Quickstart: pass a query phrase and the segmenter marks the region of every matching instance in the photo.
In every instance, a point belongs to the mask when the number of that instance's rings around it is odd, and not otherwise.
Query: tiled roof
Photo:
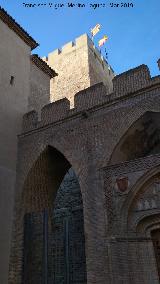
[[[31,59],[34,64],[44,72],[52,78],[58,75],[51,67],[36,54],[32,54],[34,55],[31,55]]]
[[[9,15],[0,5],[0,19],[11,29],[28,45],[30,46],[32,50],[38,46],[39,45],[24,29]]]

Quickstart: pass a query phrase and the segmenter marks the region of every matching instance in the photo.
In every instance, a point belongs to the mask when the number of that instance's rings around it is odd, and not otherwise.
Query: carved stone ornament
[[[115,187],[117,191],[123,194],[123,193],[127,193],[129,188],[129,181],[128,177],[125,176],[123,177],[116,178],[116,180]]]
[[[160,182],[159,180],[155,180],[153,184],[149,186],[150,187],[146,189],[146,191],[141,194],[138,199],[134,206],[135,210],[140,212],[141,211],[146,211],[150,210],[157,209],[160,207]]]

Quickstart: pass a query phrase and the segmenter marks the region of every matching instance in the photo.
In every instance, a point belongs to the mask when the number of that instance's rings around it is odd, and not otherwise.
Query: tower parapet
[[[42,108],[41,117],[42,122],[43,120],[43,124],[47,124],[52,122],[55,121],[60,120],[66,117],[70,109],[70,104],[67,98],[63,98],[63,99],[57,101],[53,103],[49,104]]]
[[[133,69],[127,71],[117,76],[113,79],[113,91],[117,97],[131,93],[132,93],[140,89],[148,86],[151,82],[151,78],[148,66],[147,66],[143,64],[143,65],[137,67]]]
[[[95,106],[107,101],[105,100],[109,99],[109,96],[107,96],[107,92],[106,87],[102,84],[104,83],[99,83],[85,90],[81,91],[75,95],[74,100],[75,111],[81,111],[86,110]]]

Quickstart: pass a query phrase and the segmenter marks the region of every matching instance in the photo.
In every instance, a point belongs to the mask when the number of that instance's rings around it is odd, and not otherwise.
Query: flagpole
[[[105,54],[106,62],[108,59],[108,54],[106,48],[105,49]]]

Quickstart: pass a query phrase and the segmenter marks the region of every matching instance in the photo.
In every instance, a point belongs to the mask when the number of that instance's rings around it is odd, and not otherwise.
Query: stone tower
[[[50,100],[52,102],[65,97],[70,100],[72,107],[74,103],[74,95],[80,91],[100,82],[101,82],[105,85],[107,94],[111,93],[113,89],[112,82],[113,77],[114,79],[114,73],[112,69],[101,55],[99,51],[94,45],[91,39],[85,34],[75,39],[75,42],[70,42],[63,46],[61,50],[57,49],[47,55],[49,56],[43,58],[58,74],[57,78],[53,78],[51,81],[51,96]]]

